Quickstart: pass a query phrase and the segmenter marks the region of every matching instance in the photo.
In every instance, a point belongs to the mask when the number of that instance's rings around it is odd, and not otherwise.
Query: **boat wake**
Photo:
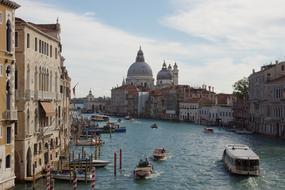
[[[155,172],[149,176],[145,178],[147,179],[151,179],[156,178],[160,176],[162,176],[160,175],[164,173],[163,172],[157,171]]]

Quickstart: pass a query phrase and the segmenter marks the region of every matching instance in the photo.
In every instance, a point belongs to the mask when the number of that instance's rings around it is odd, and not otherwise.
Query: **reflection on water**
[[[240,189],[244,190],[251,189],[285,189],[285,141],[253,135],[240,135],[220,129],[216,128],[214,134],[205,134],[202,126],[186,123],[179,123],[149,120],[138,120],[130,121],[122,120],[121,125],[127,127],[127,133],[113,134],[111,140],[108,134],[101,136],[105,142],[101,149],[101,158],[113,162],[113,154],[116,150],[118,154],[120,147],[123,152],[123,170],[117,173],[116,177],[113,176],[113,163],[104,168],[97,169],[96,180],[96,189],[104,190],[111,189],[128,189],[133,190],[150,189],[154,190],[171,189],[175,190],[196,189]],[[250,146],[260,157],[260,162],[261,176],[257,177],[247,177],[231,175],[224,169],[223,164],[221,160],[224,146],[230,143],[241,143]],[[155,173],[150,179],[144,180],[133,180],[133,171],[139,159],[151,156],[155,147],[164,147],[168,152],[167,159],[159,162],[152,161]],[[56,189],[64,190],[72,188],[72,184],[56,181]],[[41,180],[37,182],[36,189],[44,189],[45,180]],[[19,184],[15,189],[31,189],[31,186],[27,184]],[[90,189],[90,184],[82,183],[78,185],[78,189]],[[82,148],[73,146],[74,153],[80,153]],[[85,148],[85,152],[96,152],[93,147]],[[150,127],[154,122],[158,125],[159,129],[151,129]]]

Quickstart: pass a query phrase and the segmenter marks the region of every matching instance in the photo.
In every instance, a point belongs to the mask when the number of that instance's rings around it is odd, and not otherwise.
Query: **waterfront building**
[[[39,177],[48,164],[58,161],[61,152],[60,139],[61,135],[60,130],[66,127],[61,127],[63,123],[63,115],[65,115],[64,121],[67,122],[67,102],[62,103],[63,97],[62,93],[64,87],[68,86],[70,82],[68,78],[64,79],[62,71],[61,47],[60,36],[60,24],[36,24],[16,18],[16,37],[17,41],[16,50],[16,57],[17,61],[16,66],[16,101],[19,117],[15,131],[15,173],[18,180],[33,180],[32,175]],[[68,84],[62,84],[65,80]]]
[[[70,134],[72,119],[71,115],[70,104],[70,100],[71,78],[70,78],[66,67],[64,64],[65,59],[61,55],[61,64],[60,85],[60,94],[57,94],[57,100],[59,100],[61,104],[60,106],[62,109],[62,115],[61,120],[58,120],[58,124],[60,129],[59,137],[60,135],[61,154],[68,148],[68,146],[70,138],[66,138],[72,134]]]
[[[276,61],[276,63],[262,66],[260,71],[256,72],[253,69],[253,73],[249,77],[249,111],[250,115],[249,128],[255,132],[268,135],[281,137],[285,137],[285,98],[285,61],[280,62]]]
[[[201,99],[199,98],[194,98],[196,99],[192,99],[184,101],[179,103],[179,120],[182,121],[198,122],[199,120],[199,107]]]
[[[17,39],[15,37],[15,10],[20,7],[17,3],[7,0],[2,0],[0,3],[0,189],[10,189],[14,186],[15,176],[14,170],[15,168],[15,161],[14,157],[15,153],[14,134],[14,123],[18,120],[17,114],[17,110],[15,106],[15,92],[14,94],[15,86],[15,43],[17,43]]]
[[[124,116],[128,115],[137,116],[138,112],[138,93],[140,90],[134,85],[127,84],[122,86],[114,88],[111,91],[111,104],[112,108],[111,108],[113,116],[114,115]]]
[[[249,129],[249,120],[250,116],[249,111],[249,104],[248,97],[247,97],[243,99],[237,98],[236,99],[233,104],[233,125],[236,127],[245,129]]]

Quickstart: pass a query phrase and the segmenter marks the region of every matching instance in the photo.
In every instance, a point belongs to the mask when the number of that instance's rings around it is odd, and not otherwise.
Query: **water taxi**
[[[99,138],[90,138],[88,139],[80,139],[82,140],[77,139],[75,143],[76,146],[96,146],[104,144],[103,140],[102,140]]]
[[[153,172],[153,167],[151,163],[146,159],[145,161],[141,160],[139,162],[134,171],[134,177],[137,179],[145,179],[147,177],[151,176],[151,175]]]
[[[153,156],[154,160],[162,160],[166,158],[166,150],[163,148],[156,148],[153,153]]]
[[[260,174],[259,163],[259,158],[256,153],[251,150],[248,146],[241,144],[229,144],[228,146],[227,144],[223,154],[223,158],[222,159],[226,168],[230,173],[242,175],[258,176]]]
[[[213,133],[214,131],[214,129],[212,128],[204,128],[204,132],[207,133]]]

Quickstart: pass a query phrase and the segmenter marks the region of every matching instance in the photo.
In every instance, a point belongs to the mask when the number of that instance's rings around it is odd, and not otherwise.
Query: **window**
[[[18,85],[17,86],[18,78],[18,72],[16,68],[15,70],[15,81],[14,86],[15,84],[15,88],[17,91],[17,87]]]
[[[52,57],[52,45],[50,45],[50,57]]]
[[[0,123],[0,139],[2,136],[2,125]]]
[[[31,34],[27,33],[27,48],[30,48],[30,35]]]
[[[57,59],[57,48],[55,48],[55,59]]]
[[[282,71],[284,71],[284,65],[282,65],[281,68]]]
[[[15,47],[18,47],[18,32],[15,32]]]
[[[43,41],[39,40],[39,52],[42,53],[42,49],[41,46],[42,42]]]
[[[46,48],[47,50],[47,57],[49,54],[49,44],[48,43]]]
[[[37,150],[37,143],[35,143],[34,146],[34,155],[37,155],[38,151]]]
[[[35,38],[35,51],[37,51],[38,47],[37,49],[38,45],[38,41],[36,37]]]
[[[8,20],[6,26],[6,49],[9,53],[11,50],[11,32],[12,34],[11,24],[10,20]]]
[[[11,156],[9,155],[6,156],[5,164],[6,168],[10,168],[11,166],[11,162],[10,164],[11,160]]]
[[[6,133],[6,144],[10,144],[11,142],[11,127],[7,127],[6,130],[7,130]]]
[[[40,158],[39,160],[39,165],[41,166],[42,165],[41,160]]]
[[[15,122],[14,128],[15,136],[16,136],[18,131],[17,130],[17,122]]]

